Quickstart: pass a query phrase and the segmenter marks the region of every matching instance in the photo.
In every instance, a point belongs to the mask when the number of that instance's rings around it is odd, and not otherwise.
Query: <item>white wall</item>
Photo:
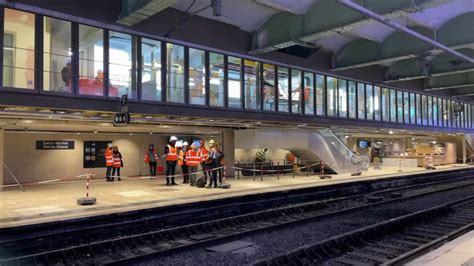
[[[148,147],[149,143],[154,143],[157,148],[159,153],[163,153],[167,138],[154,135],[133,135],[135,136],[124,135],[80,134],[82,135],[70,134],[50,134],[28,133],[17,133],[5,132],[5,162],[22,183],[34,182],[43,180],[60,179],[72,179],[81,174],[88,173],[93,173],[101,177],[105,176],[105,168],[83,168],[83,141],[111,141],[118,146],[123,157],[124,167],[121,171],[122,176],[127,176],[148,175],[149,170],[143,161],[144,154]],[[75,146],[74,150],[36,150],[36,140],[71,140],[75,141]],[[4,172],[4,184],[10,184],[14,182],[10,175]],[[0,136],[0,146],[1,144],[1,134]]]

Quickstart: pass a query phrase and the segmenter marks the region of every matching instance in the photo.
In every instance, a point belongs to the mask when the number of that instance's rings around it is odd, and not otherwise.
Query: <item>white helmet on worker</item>
[[[113,146],[113,144],[112,143],[108,143],[107,146],[108,148],[112,148]]]
[[[213,139],[210,139],[208,143],[209,144],[211,145],[216,143],[215,142]]]
[[[188,142],[185,141],[185,143],[184,141],[182,145],[184,146],[188,146],[189,145]]]
[[[177,141],[177,137],[175,136],[171,136],[169,141],[172,142],[173,141]]]

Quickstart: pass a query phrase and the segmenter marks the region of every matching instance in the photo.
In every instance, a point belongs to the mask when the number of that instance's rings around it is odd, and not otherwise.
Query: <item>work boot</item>
[[[169,177],[167,177],[166,180],[166,184],[167,186],[171,185]]]
[[[122,178],[118,177],[118,181],[121,181],[121,179]]]
[[[172,177],[171,180],[171,184],[173,185],[177,185],[175,182],[174,177]]]

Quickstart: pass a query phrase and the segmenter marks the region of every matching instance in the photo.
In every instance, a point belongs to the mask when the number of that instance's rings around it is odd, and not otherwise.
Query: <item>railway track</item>
[[[474,229],[474,195],[466,198],[407,215],[340,235],[302,247],[288,253],[273,257],[267,258],[254,262],[253,265],[260,266],[287,265],[401,265],[422,254],[446,242]]]
[[[446,180],[382,190],[372,193],[321,201],[315,201],[275,208],[198,223],[139,234],[131,235],[63,248],[38,252],[39,244],[47,246],[47,242],[38,242],[22,239],[21,243],[14,239],[0,242],[13,256],[0,260],[0,265],[26,265],[30,264],[43,265],[66,264],[100,264],[127,263],[139,259],[167,254],[199,245],[230,239],[265,230],[273,230],[277,228],[333,215],[414,198],[445,191],[474,186],[474,181],[468,176],[452,180]],[[25,254],[19,256],[15,254]]]

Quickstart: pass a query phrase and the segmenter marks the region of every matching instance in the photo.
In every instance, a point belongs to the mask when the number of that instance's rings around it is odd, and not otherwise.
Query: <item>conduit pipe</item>
[[[383,24],[393,28],[410,35],[422,41],[440,49],[457,57],[469,63],[474,64],[474,59],[463,54],[423,35],[416,32],[397,23],[393,22],[388,19],[366,8],[355,3],[350,0],[337,0],[338,3],[356,11],[362,14]]]

